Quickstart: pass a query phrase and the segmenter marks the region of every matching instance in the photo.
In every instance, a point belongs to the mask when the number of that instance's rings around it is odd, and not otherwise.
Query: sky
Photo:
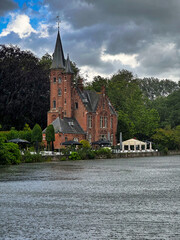
[[[105,77],[110,77],[119,70],[126,69],[132,72],[136,76],[141,78],[146,77],[156,77],[160,79],[170,79],[176,81],[180,81],[180,0],[65,0],[0,0],[0,44],[10,44],[17,45],[23,50],[31,50],[37,57],[41,57],[47,53],[52,54],[54,50],[57,33],[57,21],[56,17],[60,16],[60,33],[65,56],[69,53],[71,61],[74,61],[81,70],[81,75],[89,81],[93,80],[93,77],[99,75]]]

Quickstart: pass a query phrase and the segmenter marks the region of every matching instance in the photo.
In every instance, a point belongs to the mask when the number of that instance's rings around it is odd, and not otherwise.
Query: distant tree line
[[[180,82],[177,83],[168,79],[162,80],[155,78],[149,78],[139,79],[130,72],[126,70],[120,70],[110,78],[104,78],[100,76],[95,76],[92,82],[85,82],[86,89],[94,90],[100,93],[102,86],[106,86],[106,93],[118,114],[118,127],[117,138],[119,141],[119,132],[123,132],[123,140],[133,137],[135,137],[141,140],[149,139],[159,143],[159,136],[162,131],[173,131],[172,135],[176,135],[179,130],[180,120]],[[47,53],[40,59],[35,56],[29,51],[22,51],[19,47],[0,45],[0,122],[1,130],[9,130],[12,126],[19,130],[23,129],[25,123],[29,124],[31,129],[37,122],[43,130],[46,126],[47,112],[49,109],[49,79],[50,67],[52,60],[51,56]],[[71,63],[74,71],[76,79],[79,78],[79,70],[75,63]],[[179,138],[175,136],[176,140],[173,148],[178,146],[177,142]]]

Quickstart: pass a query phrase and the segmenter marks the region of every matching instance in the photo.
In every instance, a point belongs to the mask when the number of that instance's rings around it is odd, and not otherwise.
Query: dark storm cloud
[[[57,14],[59,13],[62,20],[68,22],[74,30],[73,34],[66,32],[66,39],[72,43],[73,41],[73,46],[80,46],[82,47],[73,48],[68,44],[69,49],[81,64],[86,64],[92,66],[98,66],[103,68],[104,63],[100,60],[101,48],[105,47],[106,51],[105,52],[112,55],[120,53],[131,54],[137,54],[139,63],[138,72],[140,73],[141,71],[154,74],[165,70],[166,72],[170,67],[174,68],[179,67],[178,60],[179,59],[178,48],[180,44],[179,38],[180,10],[180,0],[125,0],[96,0],[71,0],[67,1],[59,0],[45,0],[53,13]],[[169,49],[170,44],[174,44],[173,48]],[[163,47],[161,47],[161,42],[163,42]],[[82,62],[80,59],[80,55],[83,60]]]
[[[18,4],[11,0],[1,0],[0,3],[0,16],[2,16],[7,13],[7,12],[12,10],[16,8],[17,8]]]

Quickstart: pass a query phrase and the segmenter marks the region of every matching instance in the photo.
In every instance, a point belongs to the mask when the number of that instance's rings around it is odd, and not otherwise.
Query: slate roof
[[[53,59],[51,67],[51,69],[63,68],[64,70],[65,66],[65,62],[63,50],[60,36],[59,29],[58,31],[56,43],[55,49],[53,55]]]
[[[78,93],[80,97],[88,112],[96,112],[96,111],[100,97],[100,94],[97,94],[96,92],[88,90],[85,90],[81,91],[78,87],[77,89]]]
[[[66,73],[69,73],[73,74],[74,73],[71,67],[69,56],[69,54],[68,54],[65,66]]]
[[[66,118],[66,117],[62,119],[58,117],[59,118],[57,118],[51,123],[53,126],[55,130],[55,134],[56,133],[60,132],[66,134],[70,133],[77,134],[85,134],[85,133],[75,118]],[[46,129],[43,131],[45,134]]]
[[[102,94],[99,94],[94,91],[89,90],[85,90],[81,91],[78,87],[77,89],[78,93],[80,97],[88,112],[96,112],[97,108],[101,95]],[[109,107],[111,114],[115,114],[115,115],[117,114],[111,104],[109,100],[107,99]]]

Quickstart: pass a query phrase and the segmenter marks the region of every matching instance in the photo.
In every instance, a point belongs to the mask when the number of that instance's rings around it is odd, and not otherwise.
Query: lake
[[[172,239],[176,240],[180,239],[180,156],[154,157],[123,159],[113,159],[57,162],[29,164],[22,164],[18,166],[0,166],[0,240],[40,240],[79,239],[77,240],[94,239],[126,239],[124,240]]]

